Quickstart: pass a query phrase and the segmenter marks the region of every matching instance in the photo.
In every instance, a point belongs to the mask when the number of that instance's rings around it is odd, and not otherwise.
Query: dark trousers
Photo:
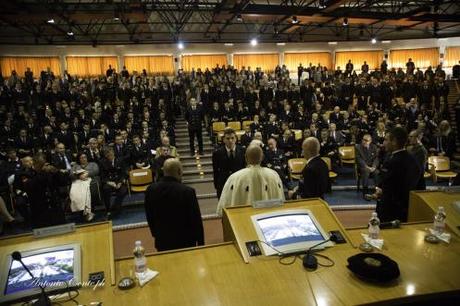
[[[360,173],[364,192],[367,192],[369,184],[369,179],[372,175],[374,179],[375,181],[378,174],[378,172],[377,168],[374,172],[370,172],[367,168],[360,168]]]
[[[102,192],[102,196],[105,207],[107,212],[116,211],[120,210],[122,205],[123,200],[127,193],[127,188],[124,184],[118,189],[115,188],[106,184],[104,184]],[[111,205],[111,197],[112,193],[115,193],[115,199],[113,205]]]
[[[191,154],[193,155],[195,152],[195,144],[194,146],[195,137],[197,138],[198,142],[199,152],[202,153],[203,151],[203,146],[202,131],[201,127],[197,129],[196,128],[192,129],[189,129],[189,138]]]

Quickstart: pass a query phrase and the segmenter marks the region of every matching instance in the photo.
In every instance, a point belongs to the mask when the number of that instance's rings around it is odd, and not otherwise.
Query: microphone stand
[[[45,291],[45,289],[39,282],[37,283],[41,290],[41,292],[37,300],[32,304],[35,306],[51,306],[52,304]],[[15,251],[17,252],[13,252],[12,256],[13,260],[15,260],[21,263],[21,264],[28,273],[31,276],[32,280],[37,280],[22,260],[22,257],[20,253],[20,252]]]

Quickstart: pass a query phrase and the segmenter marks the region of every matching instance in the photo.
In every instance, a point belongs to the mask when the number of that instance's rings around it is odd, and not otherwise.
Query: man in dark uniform
[[[199,155],[203,155],[203,148],[202,127],[202,123],[204,120],[204,115],[203,111],[200,106],[198,106],[196,101],[193,97],[190,101],[190,106],[187,110],[185,114],[185,118],[187,122],[189,135],[190,148],[191,152],[190,151],[191,156],[195,156],[195,144],[194,146],[195,136],[196,136],[198,143],[199,151]]]
[[[277,140],[274,138],[269,138],[268,143],[268,149],[265,153],[265,159],[264,164],[269,168],[276,171],[285,185],[288,181],[288,174],[287,163],[285,155],[283,150],[277,148]]]
[[[125,182],[127,177],[123,167],[123,163],[117,158],[116,158],[113,150],[107,150],[105,157],[101,162],[101,172],[102,192],[102,196],[104,204],[106,208],[107,213],[107,217],[109,220],[112,216],[112,213],[118,213],[121,209],[122,204],[123,200],[127,193],[127,188]],[[115,192],[115,200],[113,206],[111,204],[111,194]]]
[[[224,131],[223,141],[225,146],[222,146],[213,152],[212,159],[213,165],[214,185],[216,189],[218,198],[220,198],[221,193],[226,181],[230,175],[246,166],[244,149],[236,145],[236,135],[233,129],[227,127]]]
[[[356,146],[356,159],[357,165],[360,175],[362,179],[363,190],[364,196],[368,193],[369,179],[370,176],[373,175],[375,180],[378,173],[378,166],[379,162],[378,155],[378,147],[372,143],[372,138],[370,134],[365,134],[362,139],[362,143]]]
[[[194,189],[181,183],[182,173],[182,167],[178,159],[171,158],[166,160],[163,167],[164,175],[159,181],[153,184],[146,190],[145,201],[146,218],[150,228],[152,235],[155,239],[155,246],[158,251],[163,251],[204,245],[204,233],[200,210]]]
[[[410,191],[415,190],[418,185],[421,174],[421,170],[413,156],[409,154],[405,148],[408,138],[407,131],[402,127],[396,127],[389,133],[389,140],[386,144],[387,148],[391,155],[382,167],[382,177],[381,188],[376,191],[380,196],[380,200],[378,201],[376,210],[381,221],[386,222],[398,219],[402,222],[406,222],[408,214],[409,196]]]
[[[298,79],[298,85],[300,86],[302,74],[303,74],[304,69],[301,63],[300,63],[297,69]]]

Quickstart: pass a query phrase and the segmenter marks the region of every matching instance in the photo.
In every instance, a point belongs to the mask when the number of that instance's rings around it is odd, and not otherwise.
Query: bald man
[[[163,251],[198,246],[204,244],[204,238],[203,227],[200,210],[194,189],[181,183],[183,170],[180,161],[174,158],[170,158],[165,161],[163,167],[164,176],[160,178],[157,182],[150,185],[146,192],[145,199],[145,204],[146,216],[152,235],[155,239],[155,246],[158,251]]]
[[[329,172],[327,164],[322,160],[319,154],[320,150],[320,144],[317,138],[313,137],[309,137],[303,141],[302,146],[304,157],[308,161],[302,173],[304,182],[299,184],[299,193],[302,198],[309,198],[318,197],[324,199],[324,194],[330,190]]]
[[[252,205],[254,201],[274,199],[280,199],[284,201],[285,198],[281,179],[276,171],[260,166],[264,156],[261,146],[256,144],[250,144],[246,150],[245,156],[248,167],[240,170],[231,175],[225,183],[221,196],[218,203],[217,213],[220,217],[224,207],[243,205]]]

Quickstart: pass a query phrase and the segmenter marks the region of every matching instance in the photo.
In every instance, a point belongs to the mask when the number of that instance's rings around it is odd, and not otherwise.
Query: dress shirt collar
[[[307,165],[314,159],[319,156],[319,155],[319,154],[312,157],[307,160]]]

